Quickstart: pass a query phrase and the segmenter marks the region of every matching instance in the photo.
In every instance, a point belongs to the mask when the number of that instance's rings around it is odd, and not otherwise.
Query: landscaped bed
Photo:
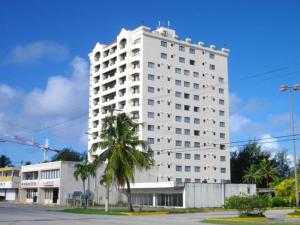
[[[211,224],[215,224],[234,225],[295,225],[300,223],[277,222],[266,219],[268,218],[260,217],[248,217],[244,218],[240,217],[236,217],[238,218],[215,218],[207,219],[200,222]]]

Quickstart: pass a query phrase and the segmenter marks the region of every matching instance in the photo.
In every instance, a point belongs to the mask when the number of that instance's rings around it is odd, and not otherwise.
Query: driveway
[[[199,213],[179,214],[140,216],[124,216],[102,215],[87,215],[71,214],[53,211],[48,211],[51,209],[35,205],[20,205],[4,203],[0,203],[0,225],[85,225],[150,225],[172,225],[176,224],[181,225],[197,225],[201,224],[200,221],[206,218],[219,217],[228,217],[237,216],[237,212],[219,212]],[[268,216],[279,220],[283,219],[285,214],[292,210],[274,210],[266,212]],[[296,221],[300,222],[300,220]]]

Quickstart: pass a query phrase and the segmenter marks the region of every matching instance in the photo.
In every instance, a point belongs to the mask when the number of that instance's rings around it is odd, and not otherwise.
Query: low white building
[[[11,167],[3,167],[5,168],[0,168],[0,201],[14,201],[18,199],[18,191],[20,180],[20,170],[19,168]]]
[[[76,180],[74,176],[75,166],[78,162],[57,161],[53,162],[44,163],[22,166],[21,171],[21,177],[20,188],[19,201],[22,203],[31,203],[50,204],[65,205],[66,199],[70,196],[75,192],[83,192],[83,187],[81,179]]]

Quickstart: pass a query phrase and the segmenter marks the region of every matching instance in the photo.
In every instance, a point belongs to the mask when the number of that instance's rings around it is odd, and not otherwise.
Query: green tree
[[[261,171],[257,165],[253,164],[246,170],[246,171],[243,177],[243,181],[247,182],[248,183],[256,184],[260,184],[263,178],[263,173],[262,175]]]
[[[96,176],[96,168],[94,164],[92,163],[90,163],[86,160],[81,163],[76,164],[75,166],[74,177],[78,180],[79,176],[82,181],[83,185],[83,192],[85,200],[85,208],[87,207],[88,199],[88,197],[86,191],[86,181],[90,175],[94,177]]]
[[[282,150],[278,152],[277,152],[273,158],[274,161],[277,168],[279,178],[289,178],[291,174],[291,170],[289,166],[290,162],[290,160],[288,158],[288,154],[287,150]]]
[[[10,158],[4,155],[0,155],[0,168],[3,167],[13,166],[11,161]]]
[[[291,179],[286,179],[284,180],[280,183],[274,187],[275,191],[275,196],[278,197],[282,198],[286,201],[291,205],[294,205],[296,201],[295,188],[295,179],[293,178],[289,178]],[[300,188],[299,186],[299,190],[300,192]],[[298,179],[299,180],[300,182],[300,179]]]
[[[134,182],[134,174],[136,170],[140,171],[143,169],[149,169],[154,163],[154,161],[146,151],[147,145],[146,141],[139,140],[136,130],[138,129],[139,124],[136,123],[124,113],[121,113],[116,116],[105,117],[102,122],[102,128],[100,136],[100,142],[92,145],[91,150],[94,151],[100,148],[104,151],[95,160],[101,163],[107,161],[107,162],[102,179],[109,187],[114,181],[118,187],[126,187],[128,200],[128,210],[133,211],[131,199],[131,195],[130,182]]]
[[[266,180],[267,187],[269,187],[269,182],[270,180],[274,180],[277,176],[277,170],[276,166],[272,165],[272,162],[267,160],[268,159],[264,159],[260,162],[259,167],[259,169],[261,172],[263,176]]]
[[[86,159],[85,153],[82,154],[69,148],[65,148],[63,149],[52,157],[52,161],[73,161],[80,162]]]
[[[261,146],[255,141],[249,143],[237,150],[233,152],[231,152],[231,179],[232,183],[241,183],[243,182],[243,178],[245,174],[248,169],[252,164],[257,165],[264,159],[270,160],[270,154],[269,152],[265,152],[261,150]]]

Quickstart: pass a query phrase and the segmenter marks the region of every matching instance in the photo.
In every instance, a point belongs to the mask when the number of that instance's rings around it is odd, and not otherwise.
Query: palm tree
[[[260,162],[259,167],[259,169],[261,172],[264,178],[266,179],[267,187],[269,187],[269,179],[274,180],[277,176],[277,168],[273,165],[272,165],[271,161],[269,161],[265,159],[264,159]]]
[[[81,163],[76,164],[75,166],[74,177],[75,177],[77,181],[79,177],[81,178],[83,185],[83,192],[85,200],[85,209],[87,206],[87,198],[88,200],[86,193],[86,187],[85,183],[88,178],[90,175],[94,177],[96,176],[96,168],[94,164],[90,163],[86,160]]]
[[[262,179],[263,179],[263,175],[257,165],[253,164],[245,171],[245,175],[243,176],[243,180],[248,183],[252,183],[253,185],[253,183],[257,184],[261,183]]]
[[[116,116],[105,117],[102,122],[102,128],[100,136],[100,142],[92,145],[91,150],[94,151],[100,148],[100,149],[105,150],[95,160],[101,163],[107,161],[106,167],[104,171],[103,180],[109,187],[114,181],[118,187],[126,187],[128,200],[128,210],[133,211],[131,199],[131,195],[130,182],[134,182],[134,174],[136,170],[140,171],[143,169],[150,169],[151,166],[154,165],[154,161],[146,151],[147,143],[139,139],[136,131],[139,125],[140,124],[136,123],[124,113],[121,113]]]

